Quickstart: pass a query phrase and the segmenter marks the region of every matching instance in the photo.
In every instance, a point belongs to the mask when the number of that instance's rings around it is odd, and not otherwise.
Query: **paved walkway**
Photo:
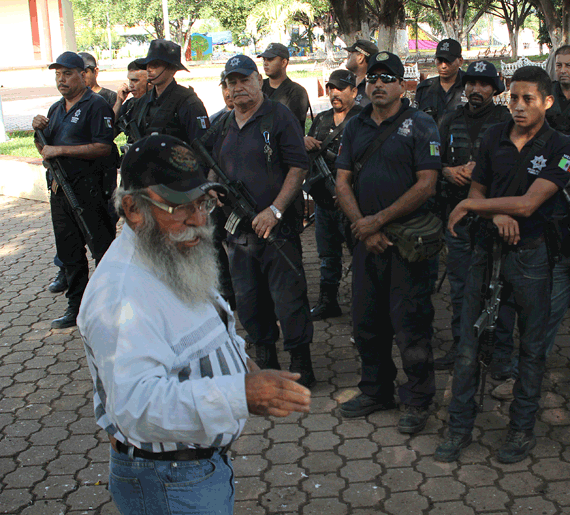
[[[355,394],[359,366],[356,351],[350,341],[351,325],[347,314],[315,325],[314,354],[318,383],[313,392],[312,413],[283,419],[252,417],[232,451],[236,475],[236,515],[300,514],[305,515],[453,515],[570,514],[570,328],[567,320],[563,325],[547,369],[552,391],[545,392],[537,426],[538,444],[531,457],[516,465],[499,465],[493,453],[505,435],[508,405],[488,398],[484,413],[478,417],[474,442],[455,465],[435,463],[432,455],[444,431],[450,383],[449,373],[438,373],[436,404],[425,431],[413,438],[397,433],[398,411],[376,413],[360,420],[342,420],[337,405]],[[66,306],[64,295],[52,295],[45,290],[55,271],[51,261],[55,252],[47,204],[0,196],[0,513],[35,515],[117,515],[107,490],[108,444],[104,433],[95,426],[92,409],[91,381],[77,329],[50,331],[50,320],[62,314]],[[444,292],[434,296],[436,311],[434,346],[437,357],[451,341],[449,326],[450,308]],[[304,233],[305,261],[312,304],[318,293],[318,272],[313,230]],[[343,310],[348,313],[349,283],[342,284]]]

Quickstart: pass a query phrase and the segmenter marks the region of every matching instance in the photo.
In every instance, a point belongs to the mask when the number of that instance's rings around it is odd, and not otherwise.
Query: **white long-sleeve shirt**
[[[245,391],[246,355],[243,340],[236,334],[234,317],[226,302],[216,294],[217,309],[227,313],[227,328],[212,302],[192,308],[183,302],[143,263],[135,249],[135,233],[125,224],[121,234],[111,245],[89,282],[83,297],[78,320],[94,385],[94,405],[97,424],[124,443],[152,452],[164,452],[190,447],[220,447],[229,444],[240,435],[248,415]]]

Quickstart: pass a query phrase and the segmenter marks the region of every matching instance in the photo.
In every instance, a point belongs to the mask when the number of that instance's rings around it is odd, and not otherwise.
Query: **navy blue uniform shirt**
[[[459,68],[455,83],[451,86],[447,92],[440,86],[440,76],[430,78],[423,81],[417,86],[415,96],[415,104],[417,108],[423,111],[429,108],[434,112],[434,120],[439,124],[445,114],[456,109],[460,105],[466,102],[464,91],[464,87],[462,83],[462,79],[464,72]]]
[[[48,112],[49,127],[43,131],[49,145],[60,146],[76,146],[97,143],[112,145],[114,136],[113,129],[114,114],[110,106],[104,99],[87,88],[81,99],[67,112],[65,108],[65,97],[51,106]],[[96,160],[65,157],[59,157],[62,165],[72,181],[81,176],[89,175],[90,171],[96,170],[99,159],[106,160],[107,156]]]
[[[491,127],[484,135],[482,139],[478,159],[472,175],[472,180],[486,187],[486,198],[499,198],[505,196],[511,182],[515,179],[514,175],[518,162],[528,151],[536,139],[542,135],[549,127],[546,121],[534,138],[527,142],[520,153],[510,138],[510,133],[514,125],[514,121],[509,121]],[[546,143],[545,147],[526,159],[528,163],[526,175],[520,186],[518,195],[524,195],[537,178],[545,179],[554,183],[559,188],[565,187],[570,178],[570,138],[555,131]],[[558,195],[557,193],[545,202],[529,218],[515,217],[518,223],[521,237],[520,245],[533,241],[543,234],[545,221],[551,218]]]
[[[357,89],[357,95],[355,99],[355,103],[363,108],[371,103],[365,92],[367,81],[366,83],[366,79],[364,79],[358,84]]]
[[[354,190],[361,211],[364,216],[373,215],[390,206],[417,182],[416,173],[423,170],[441,170],[440,139],[436,124],[431,117],[420,111],[414,110],[388,138],[379,150],[370,157],[358,175]],[[404,98],[400,112],[377,125],[371,118],[372,104],[365,107],[360,114],[352,118],[348,123],[343,134],[339,156],[336,162],[337,168],[354,171],[354,166],[383,130],[393,122],[410,103]],[[414,215],[426,209],[419,208]]]
[[[300,126],[292,112],[282,104],[265,99],[260,107],[241,129],[236,125],[235,116],[231,116],[226,136],[217,138],[214,144],[214,153],[221,168],[231,180],[241,180],[257,203],[258,213],[270,206],[278,195],[290,168],[295,167],[307,170],[309,163]],[[272,152],[270,170],[268,170],[264,149],[265,143],[260,127],[262,116],[273,109],[273,129],[269,135]]]

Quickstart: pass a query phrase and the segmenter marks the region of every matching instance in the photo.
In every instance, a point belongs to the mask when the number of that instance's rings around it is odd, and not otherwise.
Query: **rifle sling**
[[[373,142],[361,158],[356,161],[354,168],[353,184],[356,184],[359,173],[369,159],[384,143],[393,132],[400,127],[405,118],[416,110],[408,107],[387,127],[382,132]]]

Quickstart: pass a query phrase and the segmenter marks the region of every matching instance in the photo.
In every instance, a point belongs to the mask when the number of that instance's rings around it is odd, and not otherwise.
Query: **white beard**
[[[184,232],[176,234],[166,234],[161,232],[156,221],[150,216],[145,216],[145,224],[136,230],[137,238],[137,249],[144,262],[149,266],[159,279],[163,282],[186,304],[193,306],[211,302],[218,287],[219,273],[213,238],[214,227],[209,223],[205,226],[195,227],[188,227]],[[200,241],[196,246],[187,248],[179,246],[178,243],[195,239],[200,237]]]

